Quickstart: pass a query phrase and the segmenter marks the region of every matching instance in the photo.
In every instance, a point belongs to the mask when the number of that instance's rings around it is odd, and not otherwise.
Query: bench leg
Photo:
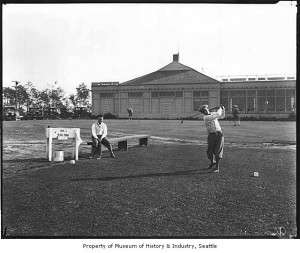
[[[118,150],[119,150],[123,149],[127,151],[128,150],[127,141],[122,141],[118,142]]]
[[[140,139],[139,140],[139,146],[145,145],[147,148],[148,144],[148,138],[142,138]]]

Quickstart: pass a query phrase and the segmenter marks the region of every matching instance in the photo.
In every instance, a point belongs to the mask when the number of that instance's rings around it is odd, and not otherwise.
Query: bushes
[[[89,118],[93,119],[97,119],[99,117],[96,115],[91,115],[91,117]]]
[[[292,120],[290,121],[296,120],[296,114],[293,110],[288,116],[288,120]]]
[[[117,116],[108,112],[109,113],[105,113],[104,115],[104,119],[116,119],[117,117]]]
[[[242,121],[295,121],[296,119],[296,114],[295,112],[291,112],[288,116],[289,117],[280,117],[279,119],[279,114],[277,118],[275,113],[273,117],[268,117],[260,115],[261,116],[248,116],[240,117],[241,122]],[[134,119],[147,120],[179,120],[196,121],[202,119],[198,117],[188,116],[186,117],[169,118],[167,117],[146,117],[136,118]],[[127,119],[127,117],[117,117],[119,116],[108,112],[104,114],[104,119]],[[233,117],[231,116],[227,116],[222,120],[229,121],[233,121]],[[92,114],[91,119],[97,119],[97,115],[93,115]]]
[[[240,117],[240,120],[243,121],[294,121],[296,120],[296,116],[295,113],[291,112],[288,117],[280,117],[280,118],[275,116],[271,117],[261,116],[257,117],[251,116]],[[223,120],[233,121],[233,117],[229,116],[227,118],[226,116]]]
[[[103,114],[104,119],[114,119],[118,118],[117,115],[115,115],[111,113],[108,112],[108,113]],[[89,118],[93,119],[97,119],[98,117],[98,115],[91,115],[91,117]]]

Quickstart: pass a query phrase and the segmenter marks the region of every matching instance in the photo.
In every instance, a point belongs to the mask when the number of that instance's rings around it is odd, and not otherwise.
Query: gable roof
[[[169,64],[158,70],[149,74],[119,84],[122,85],[140,85],[163,84],[161,85],[168,84],[202,84],[200,83],[206,84],[210,83],[215,84],[220,83],[220,82],[201,73],[176,61],[174,61]]]
[[[187,70],[191,70],[191,68],[186,66],[182,64],[177,61],[174,61],[164,67],[158,70],[159,71],[172,71],[181,70],[185,71]]]

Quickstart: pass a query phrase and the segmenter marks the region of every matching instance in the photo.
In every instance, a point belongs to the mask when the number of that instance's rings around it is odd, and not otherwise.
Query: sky
[[[241,5],[231,4],[11,4],[3,5],[3,87],[13,87],[15,79],[23,85],[30,82],[38,89],[62,87],[67,94],[75,94],[78,86],[84,82],[91,89],[91,82],[124,82],[155,71],[172,62],[174,54],[179,53],[179,62],[213,78],[221,76],[254,75],[296,75],[296,1],[287,1],[276,4],[245,4]]]

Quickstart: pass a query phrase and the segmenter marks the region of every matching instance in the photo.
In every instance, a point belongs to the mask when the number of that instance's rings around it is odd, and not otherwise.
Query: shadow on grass
[[[34,158],[26,159],[18,158],[20,159],[6,160],[2,160],[3,164],[6,163],[17,163],[15,164],[22,163],[46,163],[48,164],[52,162],[54,163],[54,157],[51,162],[46,158]],[[86,154],[79,157],[78,160],[85,160],[89,159],[89,154]],[[62,162],[68,162],[70,160],[75,159],[70,156],[64,156],[64,161]]]
[[[124,179],[144,178],[153,177],[157,177],[176,176],[192,175],[201,174],[208,174],[212,173],[212,171],[207,169],[199,169],[197,170],[181,171],[166,173],[156,173],[137,175],[133,175],[114,177],[94,178],[86,178],[72,179],[69,181],[76,181],[74,182],[83,181],[108,181]]]
[[[45,158],[31,158],[29,159],[22,159],[6,160],[1,161],[4,163],[31,163],[29,162],[36,163],[44,163],[49,161]]]

